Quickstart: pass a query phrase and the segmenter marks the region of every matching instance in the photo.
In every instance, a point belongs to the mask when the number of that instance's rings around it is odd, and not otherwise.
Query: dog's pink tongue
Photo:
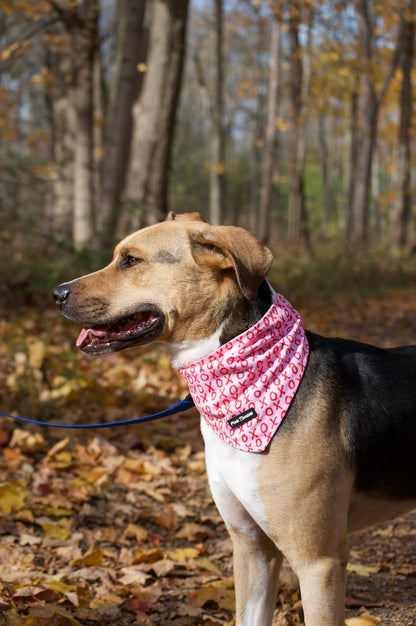
[[[89,336],[91,329],[85,328],[83,328],[80,333],[76,341],[76,347],[80,347],[84,343],[85,339]]]
[[[83,328],[80,333],[76,341],[76,346],[81,347],[87,338],[91,335],[98,337],[102,337],[108,335],[107,327],[103,326],[102,328],[97,327],[95,328]]]

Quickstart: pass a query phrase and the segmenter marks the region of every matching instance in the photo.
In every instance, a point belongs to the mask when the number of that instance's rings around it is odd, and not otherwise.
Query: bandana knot
[[[299,314],[282,295],[277,294],[273,304],[264,316],[254,326],[225,344],[206,357],[179,370],[187,383],[194,402],[202,417],[210,428],[226,443],[243,451],[254,452],[264,451],[282,422],[300,384],[307,363],[309,348],[303,324]]]

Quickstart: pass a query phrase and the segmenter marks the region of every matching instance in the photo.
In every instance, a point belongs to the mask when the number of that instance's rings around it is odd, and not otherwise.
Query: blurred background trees
[[[52,254],[58,242],[61,249],[107,248],[128,231],[163,218],[167,211],[199,211],[210,221],[239,224],[252,229],[263,241],[312,248],[328,239],[346,239],[366,246],[382,244],[393,252],[415,247],[415,136],[413,95],[414,83],[415,0],[173,0],[0,0],[0,245],[7,258],[19,243],[29,247],[37,237]]]

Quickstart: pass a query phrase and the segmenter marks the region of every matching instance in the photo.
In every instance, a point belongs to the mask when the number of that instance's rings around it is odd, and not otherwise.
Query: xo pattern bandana
[[[299,314],[282,295],[277,294],[273,304],[263,318],[252,327],[204,358],[181,369],[181,373],[187,383],[194,402],[202,417],[213,431],[226,443],[243,451],[260,452],[265,450],[283,420],[301,381],[307,363],[309,348],[302,321]]]

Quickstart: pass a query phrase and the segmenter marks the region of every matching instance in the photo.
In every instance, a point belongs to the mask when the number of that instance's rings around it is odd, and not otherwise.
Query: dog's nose
[[[53,289],[52,293],[52,297],[54,298],[56,304],[60,307],[62,307],[66,302],[67,301],[70,294],[70,290],[66,284],[62,284]]]

